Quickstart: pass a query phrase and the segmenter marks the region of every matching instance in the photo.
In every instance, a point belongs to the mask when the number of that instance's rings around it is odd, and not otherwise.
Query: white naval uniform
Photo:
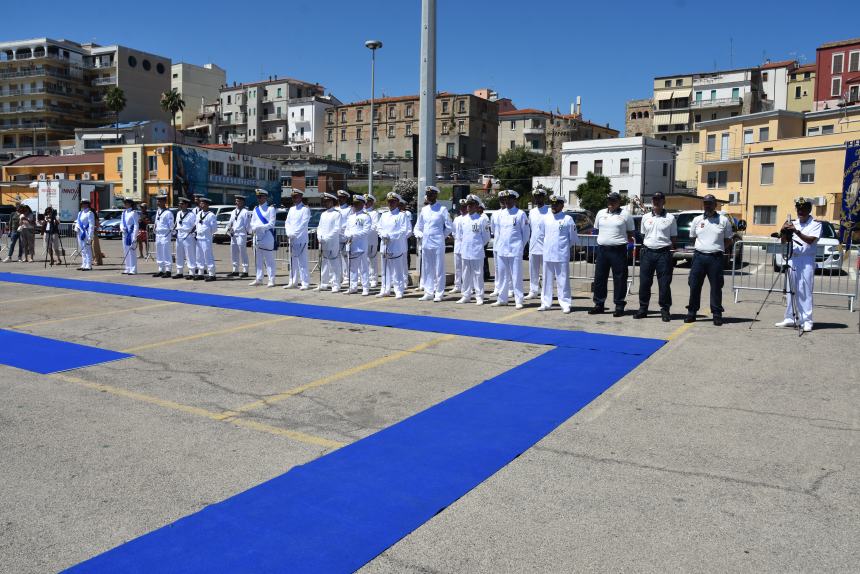
[[[462,282],[463,270],[462,257],[461,234],[460,226],[462,222],[469,214],[459,214],[452,220],[452,234],[454,241],[453,253],[454,255],[454,285],[451,292],[455,293],[462,290]]]
[[[380,295],[389,295],[392,288],[397,296],[402,297],[406,286],[406,262],[407,240],[411,226],[411,221],[407,212],[401,212],[398,208],[391,211],[382,213],[377,226],[377,232],[382,242],[380,250],[382,257],[382,283]]]
[[[240,208],[236,207],[232,212],[227,227],[227,232],[230,237],[232,270],[234,273],[238,272],[247,273],[249,266],[249,256],[247,246],[247,239],[250,229],[251,212],[245,207]]]
[[[342,275],[342,263],[341,254],[342,250],[341,235],[344,228],[340,209],[332,207],[321,214],[317,230],[317,234],[320,245],[321,266],[319,290],[330,287],[333,292],[339,292]]]
[[[137,263],[136,238],[139,231],[139,211],[131,209],[125,209],[122,213],[120,219],[120,229],[122,233],[124,264],[124,273],[131,274],[137,273]]]
[[[81,269],[88,270],[92,268],[92,242],[95,231],[95,218],[94,214],[88,207],[79,212],[74,226],[78,243],[78,248],[81,255]]]
[[[289,242],[290,274],[288,286],[301,286],[307,289],[309,282],[308,255],[308,226],[311,214],[310,209],[303,202],[292,206],[288,211],[285,223],[285,231]]]
[[[340,254],[341,260],[342,282],[344,285],[348,283],[348,254],[346,248],[346,238],[344,238],[347,219],[352,211],[352,204],[341,204],[335,209],[341,214],[341,249]]]
[[[529,222],[531,230],[529,242],[529,294],[535,296],[541,293],[540,281],[540,277],[543,267],[543,256],[544,252],[543,247],[544,235],[539,228],[543,223],[547,215],[552,215],[550,208],[544,204],[544,206],[532,208],[529,213]]]
[[[262,283],[264,266],[266,271],[269,286],[275,286],[275,255],[277,247],[275,227],[276,223],[276,210],[274,206],[267,204],[255,206],[252,212],[250,230],[254,235],[253,242],[255,253],[255,283]]]
[[[358,212],[353,211],[348,217],[345,229],[345,238],[348,242],[348,257],[349,293],[357,292],[359,280],[361,283],[363,295],[368,294],[369,283],[368,276],[368,239],[371,228],[370,216],[362,210]]]
[[[516,206],[510,209],[502,209],[495,213],[492,220],[495,233],[494,246],[497,252],[499,281],[498,286],[498,301],[502,304],[507,304],[509,290],[513,290],[516,305],[522,305],[523,299],[522,262],[523,249],[530,236],[530,230],[526,214]]]
[[[461,282],[462,290],[462,298],[468,301],[473,294],[480,305],[483,301],[484,291],[483,264],[485,256],[485,247],[491,236],[489,219],[483,214],[475,213],[465,215],[460,217],[459,230],[460,245],[463,269]]]
[[[404,286],[408,287],[410,278],[409,273],[408,239],[413,237],[412,214],[408,209],[402,211],[407,228],[406,233],[407,246],[403,257],[398,260],[401,264],[404,281]],[[420,255],[417,251],[417,244],[416,247],[416,255]]]
[[[211,277],[215,277],[215,262],[213,248],[213,237],[217,227],[217,217],[213,212],[200,210],[197,216],[196,228],[197,258],[197,268],[200,275],[204,275],[204,271]]]
[[[794,289],[797,311],[797,322],[802,326],[808,323],[811,328],[813,321],[813,299],[814,279],[816,266],[815,259],[818,241],[821,235],[822,224],[810,215],[804,224],[798,219],[793,220],[793,225],[798,231],[807,236],[817,237],[813,244],[808,244],[795,235],[790,239],[793,243],[793,253],[787,264],[791,268],[789,290]],[[786,292],[786,304],[785,319],[795,321],[793,310],[791,292]]]
[[[157,210],[155,217],[155,230],[156,261],[159,272],[170,272],[172,264],[171,251],[171,242],[174,223],[174,218],[172,212],[167,208]]]
[[[437,202],[430,205],[423,206],[418,215],[414,231],[415,237],[421,241],[421,285],[426,295],[434,295],[438,298],[444,293],[445,283],[445,238],[452,233],[452,223],[446,207]]]
[[[556,214],[552,212],[545,215],[541,226],[543,258],[543,274],[544,280],[541,299],[541,306],[547,308],[552,307],[553,289],[553,281],[557,286],[557,294],[560,306],[564,312],[569,312],[571,304],[571,290],[569,278],[569,267],[571,250],[578,240],[576,225],[572,218],[562,212]]]
[[[196,225],[196,215],[190,210],[180,211],[177,214],[175,220],[176,233],[175,262],[177,275],[182,275],[183,271],[183,267],[187,267],[187,274],[192,276],[196,268],[196,239],[195,235]]]
[[[379,274],[379,238],[376,232],[380,214],[375,208],[364,210],[370,218],[371,224],[371,229],[368,235],[368,252],[369,274],[369,284],[371,288],[376,287]]]

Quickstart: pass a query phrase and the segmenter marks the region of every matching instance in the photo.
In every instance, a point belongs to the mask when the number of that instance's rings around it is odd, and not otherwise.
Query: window
[[[405,158],[407,159],[411,159],[412,155],[412,154],[411,150],[405,150]]]
[[[776,225],[777,210],[777,206],[754,206],[754,223],[761,225]]]
[[[620,161],[620,173],[623,174],[629,174],[630,160],[627,158],[622,158]]]
[[[751,129],[745,129],[743,133],[743,143],[746,144],[752,144],[753,142],[753,130]]]
[[[774,177],[774,163],[762,163],[761,166],[760,185],[772,185]]]
[[[540,141],[536,139],[532,140],[531,141],[531,146],[533,150],[535,150],[539,149]]]
[[[378,139],[379,138],[378,133],[378,128],[375,126],[373,126],[372,131],[372,136],[374,139]]]
[[[346,123],[346,115],[347,115],[345,110],[342,110],[340,113],[340,122],[342,123]]]
[[[760,128],[759,129],[759,142],[769,141],[769,127],[762,127]]]
[[[675,86],[678,87],[682,86],[683,84],[683,80],[681,79],[676,79],[675,82]]]
[[[361,162],[362,160],[362,155],[360,152],[356,152],[355,157],[356,158],[355,161],[357,162]]]
[[[831,73],[836,74],[841,74],[843,71],[844,53],[836,53],[832,55],[832,62]]]
[[[227,95],[226,102],[227,104],[231,104],[231,95]]]
[[[515,120],[511,120],[510,123],[510,128],[511,130],[515,130],[516,128],[516,122]]]
[[[347,130],[345,129],[341,129],[340,132],[340,140],[342,141],[346,141],[347,139]]]
[[[465,103],[466,104],[465,100],[460,100],[458,103],[458,112],[461,113],[465,113],[466,109]]]
[[[732,100],[736,101],[739,100],[739,88],[736,87],[732,89]]]
[[[359,142],[361,139],[361,128],[357,128],[356,131],[356,138]]]
[[[228,163],[227,166],[227,176],[230,177],[237,177],[235,178],[241,177],[240,170],[240,165]]]
[[[695,94],[695,100],[696,102],[700,102],[702,99],[702,91],[696,91]]]
[[[135,56],[131,55],[129,56],[128,57],[128,65],[133,68],[136,67],[137,63]]]
[[[389,150],[387,153],[387,158],[389,159],[393,159],[394,157],[394,152],[393,150]]]
[[[824,125],[826,126],[822,126],[821,131],[822,135],[826,135],[833,134],[834,132],[834,126],[832,125]]]
[[[442,104],[442,113],[448,113],[449,107],[449,102],[447,101],[443,101]]]
[[[849,54],[848,72],[855,72],[860,71],[860,51],[854,51]]]
[[[819,135],[820,129],[819,127],[811,127],[807,129],[807,136],[810,136]]]
[[[405,126],[405,136],[408,137],[412,135],[412,125],[411,123],[407,123]]]
[[[389,138],[391,138],[395,137],[395,126],[390,124],[387,128],[387,134]]]
[[[356,114],[357,121],[362,121],[363,119],[363,110],[361,109],[357,109]]]
[[[578,162],[576,161],[572,161],[569,165],[569,176],[573,176],[574,177],[578,176]]]
[[[343,161],[347,161],[347,155],[346,153],[342,153],[340,156],[340,159]]]
[[[602,175],[603,173],[603,160],[595,160],[594,162],[594,166],[593,173],[596,175]]]
[[[278,87],[277,90],[276,96],[277,98],[281,98],[282,96],[282,88]]]
[[[441,132],[444,136],[445,135],[449,133],[449,127],[448,122],[443,121],[441,125]]]
[[[463,120],[459,120],[461,121],[458,121],[458,133],[465,133],[465,123]]]
[[[327,142],[333,142],[333,131],[334,130],[331,129],[327,130]]]
[[[455,147],[454,143],[447,143],[446,146],[446,157],[451,158],[455,157]]]
[[[649,117],[649,112],[647,111],[644,112],[644,117],[647,118]]]
[[[706,151],[709,152],[715,152],[716,148],[716,136],[715,134],[711,134],[707,136],[707,146]]]
[[[664,87],[671,87],[672,85],[672,81],[670,80],[665,80],[664,85]]]
[[[121,156],[117,157],[116,166],[117,172],[122,175],[123,169],[123,158],[124,157]]]
[[[158,169],[158,155],[147,156],[147,169],[150,174],[156,174]]]
[[[395,119],[396,117],[396,110],[394,106],[389,106],[388,111],[388,118],[391,119]]]
[[[854,85],[849,87],[849,101],[853,103],[860,101],[860,85]]]
[[[329,125],[333,124],[333,114],[332,112],[328,112],[327,115],[327,124]]]
[[[413,117],[414,115],[414,111],[413,104],[407,104],[405,109],[405,113],[406,117]]]
[[[158,63],[156,67],[156,69],[159,74],[163,74],[165,71],[165,67],[162,63]]]
[[[510,140],[510,149],[512,149],[512,150],[516,148],[516,142],[514,140]]]
[[[668,176],[668,163],[666,162],[665,161],[662,165],[662,176],[664,177]]]
[[[815,160],[801,160],[800,165],[800,183],[814,183],[815,179]]]
[[[805,72],[804,75],[804,80],[808,80],[811,79],[811,72]]]
[[[695,114],[694,117],[694,121],[697,122],[701,122],[701,114]]]
[[[711,101],[715,101],[717,92],[716,90],[711,90],[710,93],[710,99]]]
[[[796,86],[795,89],[795,99],[800,99],[801,97],[801,91],[802,91],[800,86]]]
[[[769,73],[766,71],[762,73],[762,80],[766,82],[767,80],[768,82]]]
[[[831,81],[831,96],[837,97],[841,95],[842,80],[840,76],[834,76]]]
[[[727,186],[727,171],[711,171],[707,173],[707,185],[708,189],[725,189]]]

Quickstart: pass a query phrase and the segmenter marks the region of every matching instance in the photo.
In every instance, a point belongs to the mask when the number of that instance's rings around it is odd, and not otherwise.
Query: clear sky
[[[572,0],[438,0],[438,35],[437,90],[467,92],[486,86],[513,100],[517,107],[567,111],[577,95],[582,96],[584,117],[623,130],[625,100],[650,95],[653,76],[758,65],[766,58],[814,62],[816,46],[824,42],[860,36],[859,8],[796,1],[714,2],[675,0],[581,2]],[[255,81],[274,74],[320,83],[344,102],[370,97],[370,53],[363,45],[368,38],[385,42],[377,57],[377,94],[402,95],[419,92],[420,0],[349,0],[254,2],[211,0],[204,2],[149,3],[94,0],[79,2],[44,0],[37,2],[3,2],[2,39],[11,40],[45,36],[106,44],[117,43],[195,64],[213,62],[226,69],[229,81]]]

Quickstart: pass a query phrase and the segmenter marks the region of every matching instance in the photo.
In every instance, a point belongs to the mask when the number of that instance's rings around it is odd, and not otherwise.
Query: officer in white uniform
[[[122,236],[124,259],[124,269],[123,274],[128,274],[132,275],[137,273],[137,263],[136,238],[139,231],[139,213],[135,208],[135,203],[133,199],[129,198],[125,198],[123,202],[125,208],[120,217],[120,228]]]
[[[78,250],[81,255],[81,266],[76,270],[81,270],[88,271],[92,269],[92,242],[95,231],[95,218],[90,206],[90,199],[82,199],[80,202],[80,210],[74,225],[78,246]]]
[[[421,259],[422,263],[421,286],[426,294],[418,300],[441,302],[444,294],[446,276],[445,271],[445,238],[452,233],[452,224],[447,208],[437,202],[439,190],[434,186],[427,186],[425,190],[427,203],[419,212],[414,230],[414,235],[421,243]]]
[[[321,280],[316,290],[321,291],[330,287],[332,292],[339,292],[342,273],[342,263],[341,254],[343,250],[342,243],[342,234],[345,227],[340,210],[336,205],[337,197],[329,193],[323,193],[322,198],[326,210],[321,214],[317,230],[317,234],[320,245],[321,265]]]
[[[382,283],[380,292],[377,297],[388,296],[393,288],[396,299],[402,299],[406,285],[405,264],[407,245],[407,240],[411,227],[411,221],[408,217],[407,213],[400,211],[399,205],[403,200],[399,194],[392,192],[387,195],[389,211],[381,214],[377,228],[377,233],[381,241],[380,251],[382,258]]]
[[[253,235],[253,244],[255,252],[255,279],[248,285],[253,286],[262,285],[264,266],[268,279],[267,288],[275,287],[275,257],[277,246],[275,226],[276,222],[276,208],[268,203],[268,190],[257,188],[255,192],[258,205],[252,210],[250,230]]]
[[[365,211],[370,218],[371,224],[371,230],[368,236],[369,286],[374,289],[377,285],[377,281],[379,274],[379,238],[376,231],[381,213],[375,209],[375,196],[366,193],[365,198],[366,204]]]
[[[401,266],[404,279],[404,286],[408,287],[411,279],[410,275],[409,246],[408,248],[409,239],[413,237],[412,214],[402,197],[398,204],[399,208],[405,219],[407,226],[407,233],[406,237],[407,243],[407,248],[403,257],[398,260]],[[420,284],[414,287],[417,291],[422,288]],[[416,240],[416,255],[419,255],[417,244]],[[419,256],[418,266],[422,263]],[[419,277],[421,274],[421,270],[419,267]]]
[[[341,253],[340,251],[342,278],[342,286],[346,287],[349,281],[348,272],[348,254],[346,248],[345,230],[346,222],[352,210],[352,205],[350,201],[350,193],[341,189],[336,192],[339,204],[337,209],[341,216],[342,227],[341,230]]]
[[[231,213],[227,226],[227,233],[230,238],[232,270],[228,277],[248,278],[249,258],[247,244],[247,240],[250,229],[251,213],[246,207],[246,198],[242,195],[235,195],[234,199],[236,207]]]
[[[529,222],[531,229],[531,233],[529,241],[529,293],[525,296],[525,300],[533,299],[541,295],[540,278],[543,267],[543,234],[539,228],[550,211],[549,207],[545,205],[547,193],[543,187],[537,187],[531,192],[536,205],[529,211]]]
[[[675,249],[677,234],[677,224],[674,216],[664,210],[665,198],[663,192],[656,192],[652,198],[652,210],[642,217],[641,228],[643,239],[640,258],[639,310],[633,315],[634,319],[646,318],[651,295],[651,289],[655,272],[657,277],[659,294],[658,300],[661,311],[662,321],[667,322],[671,321],[670,308],[672,303],[671,292],[671,284],[673,272],[673,253]]]
[[[462,296],[456,303],[462,304],[469,303],[474,293],[477,305],[482,305],[484,301],[484,282],[483,269],[486,245],[490,239],[490,222],[486,215],[479,212],[480,200],[476,195],[470,195],[465,199],[468,213],[458,218],[459,222],[456,226],[462,261],[462,275],[461,282]]]
[[[789,290],[786,294],[786,309],[783,321],[776,324],[777,327],[795,327],[799,324],[804,332],[810,332],[813,328],[813,290],[816,265],[815,260],[817,245],[821,235],[821,223],[811,217],[812,202],[803,196],[794,201],[798,217],[792,221],[788,221],[782,226],[780,237],[783,244],[791,242],[791,255],[788,260],[789,274]],[[792,289],[794,293],[794,306],[792,302]],[[797,315],[795,318],[795,306]]]
[[[545,215],[543,221],[539,222],[538,232],[542,235],[541,240],[543,267],[543,282],[540,311],[545,311],[551,309],[553,296],[553,282],[557,284],[557,294],[561,310],[566,314],[571,312],[571,291],[569,277],[569,269],[571,250],[578,240],[578,236],[575,223],[572,217],[562,212],[566,200],[560,196],[554,195],[550,198],[551,212]]]
[[[454,258],[454,285],[449,293],[456,293],[462,291],[462,279],[463,273],[462,256],[461,233],[459,227],[460,223],[468,217],[468,208],[466,198],[461,198],[458,203],[459,214],[453,219],[452,226],[452,233],[454,240],[454,246],[453,250]]]
[[[361,283],[363,296],[369,295],[368,267],[369,267],[367,243],[371,228],[371,218],[365,211],[365,197],[356,193],[353,197],[353,210],[348,216],[345,231],[345,238],[347,242],[349,284],[348,294],[354,294],[358,292],[358,284]]]
[[[509,290],[513,291],[516,309],[521,309],[523,305],[522,257],[525,246],[529,240],[530,230],[527,215],[516,206],[516,200],[519,196],[516,191],[509,189],[504,192],[503,200],[505,207],[494,214],[492,221],[495,238],[494,243],[498,260],[498,272],[499,276],[498,293],[498,300],[491,306],[505,306],[508,302]]]
[[[611,270],[613,278],[613,301],[615,308],[613,316],[618,317],[623,316],[626,303],[628,273],[627,256],[628,242],[634,242],[635,223],[630,213],[620,208],[621,196],[616,192],[610,192],[607,197],[607,208],[599,210],[595,218],[594,226],[598,231],[593,297],[594,307],[587,312],[591,314],[599,314],[605,312],[605,303],[608,293],[608,277]]]
[[[155,216],[155,233],[156,261],[158,268],[158,272],[153,274],[153,277],[171,278],[170,270],[172,265],[171,248],[171,243],[174,224],[174,217],[171,211],[166,207],[167,195],[162,194],[156,196],[157,208]]]
[[[184,278],[192,280],[196,264],[196,240],[195,236],[196,224],[196,215],[189,209],[191,202],[188,198],[184,197],[179,199],[180,208],[175,217],[176,240],[175,251],[175,272],[173,279],[183,279],[183,267],[188,267]]]
[[[694,247],[695,251],[688,279],[690,290],[688,309],[684,322],[689,323],[695,322],[697,312],[700,306],[701,291],[706,276],[710,286],[710,308],[715,326],[723,325],[722,289],[724,281],[724,253],[731,251],[733,231],[732,224],[725,215],[716,212],[716,199],[711,193],[703,197],[704,214],[694,217],[690,229],[690,237],[695,239]]]
[[[213,248],[213,240],[214,234],[217,228],[217,219],[215,214],[209,211],[209,206],[211,203],[211,198],[201,196],[195,232],[196,232],[198,273],[194,277],[195,280],[200,280],[204,278],[203,271],[204,266],[206,271],[205,281],[210,282],[216,280],[215,262]]]
[[[289,244],[290,268],[290,278],[284,289],[297,287],[301,290],[307,290],[309,286],[308,249],[308,227],[311,215],[310,208],[303,203],[303,191],[294,188],[291,195],[293,204],[288,211],[285,223],[285,230]]]

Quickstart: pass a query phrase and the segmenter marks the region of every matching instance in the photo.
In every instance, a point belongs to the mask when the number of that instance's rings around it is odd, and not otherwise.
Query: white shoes
[[[252,286],[259,286],[263,284],[261,282],[257,280],[253,280],[247,285]]]
[[[331,292],[336,293],[340,292],[340,287],[336,285],[331,287]]]
[[[536,310],[540,312],[547,311],[551,308],[550,307],[542,305]]]
[[[462,297],[455,302],[457,304],[465,304],[469,302],[469,298],[464,296],[465,297]]]
[[[418,300],[420,301],[429,301],[433,299],[434,297],[435,296],[431,293],[427,293]]]
[[[476,301],[476,305],[480,305],[479,306],[484,304],[484,300],[481,298],[477,298]]]
[[[368,290],[366,289],[364,289],[361,294],[363,296],[369,296],[370,294]]]
[[[454,294],[460,292],[460,290],[459,288],[455,286],[449,292],[450,294]]]
[[[516,303],[514,308],[518,310],[523,309],[523,303]]]
[[[321,291],[329,289],[331,287],[327,284],[320,284],[313,290],[316,291]]]
[[[530,300],[534,299],[538,297],[538,294],[530,292],[524,298],[524,300]]]
[[[275,281],[269,281],[266,286],[268,288],[273,288],[276,286],[274,282]]]
[[[499,301],[497,301],[493,303],[489,306],[496,307],[507,306],[507,302]]]
[[[571,307],[563,307],[561,311],[565,314],[570,314],[572,311]]]
[[[381,292],[376,295],[375,294],[375,298],[383,298],[389,295],[386,293]]]
[[[499,294],[498,290],[493,290],[489,295],[489,297],[497,297]]]
[[[793,328],[796,326],[795,322],[791,319],[784,319],[783,321],[776,323],[775,322],[775,327],[788,327]]]
[[[434,302],[442,302],[443,299],[441,294],[437,294],[433,299]]]
[[[807,322],[803,323],[802,328],[803,332],[811,332],[813,329],[813,323],[811,322]]]
[[[283,285],[283,289],[290,289],[294,287],[295,286],[291,281],[284,286]]]
[[[299,290],[304,291],[309,289],[309,286],[305,284],[304,284],[299,287]]]
[[[395,299],[403,299],[403,295],[402,293],[399,293],[395,294]]]

